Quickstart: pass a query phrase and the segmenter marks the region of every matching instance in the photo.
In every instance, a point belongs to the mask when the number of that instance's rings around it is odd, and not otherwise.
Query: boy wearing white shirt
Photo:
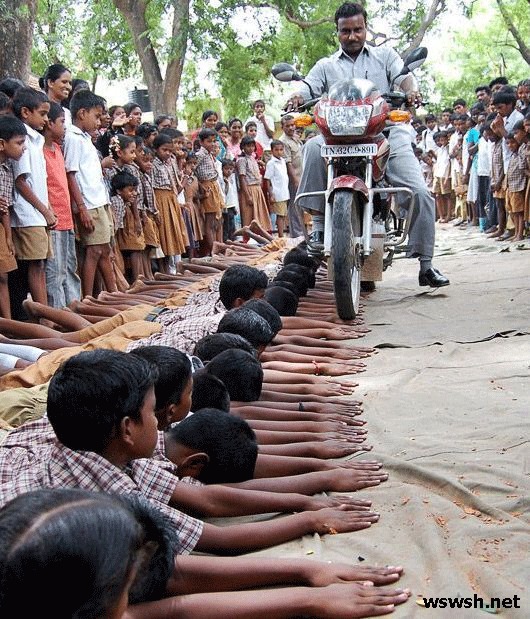
[[[28,286],[33,300],[47,305],[47,297],[45,271],[45,261],[48,255],[49,245],[47,227],[54,228],[57,221],[55,214],[49,207],[47,185],[46,165],[43,151],[44,137],[39,133],[48,122],[49,100],[45,94],[32,88],[20,88],[14,96],[12,105],[14,114],[25,124],[27,132],[26,149],[21,158],[12,163],[16,189],[11,220],[12,237],[17,260],[26,262],[28,271]]]
[[[271,142],[273,138],[275,126],[273,118],[271,116],[265,115],[265,102],[262,100],[256,100],[253,105],[253,110],[254,114],[246,120],[244,126],[250,121],[255,121],[257,128],[256,141],[261,144],[264,150],[264,154],[268,155],[271,150]]]
[[[97,150],[92,141],[91,134],[99,128],[100,118],[104,111],[105,104],[103,99],[88,90],[80,90],[72,98],[70,105],[73,124],[68,128],[64,142],[64,156],[71,199],[77,210],[76,215],[81,242],[85,249],[85,255],[81,270],[81,278],[84,295],[92,295],[96,271],[99,268],[108,292],[118,291],[111,259],[111,247],[110,242],[113,235],[112,220],[109,214],[109,199]]]
[[[270,212],[276,214],[276,219],[278,234],[279,237],[283,237],[285,222],[290,195],[289,190],[289,179],[286,162],[283,157],[284,153],[284,146],[282,142],[274,139],[271,143],[271,149],[272,155],[267,164],[264,177],[267,182],[270,208]]]

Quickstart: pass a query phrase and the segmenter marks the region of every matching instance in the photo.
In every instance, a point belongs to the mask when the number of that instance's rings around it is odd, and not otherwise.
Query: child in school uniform
[[[255,219],[264,230],[270,231],[272,226],[266,202],[261,186],[262,181],[258,164],[254,158],[255,146],[255,140],[249,137],[243,137],[240,143],[242,154],[237,160],[236,165],[241,187],[240,196],[240,202],[242,225],[247,227]]]
[[[27,132],[26,150],[20,159],[13,163],[15,183],[15,197],[11,219],[12,235],[17,260],[27,262],[29,291],[34,301],[47,304],[45,262],[49,252],[49,240],[47,228],[54,229],[57,219],[49,205],[46,177],[46,164],[43,152],[44,139],[40,132],[47,123],[50,104],[45,94],[30,88],[19,88],[13,99],[13,114],[25,123]]]
[[[155,152],[152,175],[153,187],[160,220],[159,231],[161,249],[165,256],[163,260],[164,272],[170,273],[170,257],[178,257],[186,251],[186,247],[189,243],[180,205],[176,197],[182,188],[176,187],[170,160],[174,150],[172,138],[167,135],[160,133],[155,139],[153,144]]]
[[[11,312],[8,285],[8,273],[17,269],[14,247],[11,234],[10,213],[13,204],[14,194],[14,179],[11,161],[18,161],[24,153],[27,133],[24,123],[11,115],[0,116],[0,217],[1,221],[0,230],[0,317],[11,319]]]
[[[520,241],[524,239],[524,224],[525,194],[527,179],[527,162],[524,153],[520,153],[520,145],[513,132],[510,132],[505,139],[512,154],[509,161],[506,176],[506,209],[513,219],[515,230],[513,241]]]
[[[451,170],[448,145],[449,138],[447,132],[441,131],[434,134],[434,139],[436,143],[436,148],[434,152],[436,159],[433,169],[434,180],[433,189],[440,223],[446,223],[450,220],[451,202]]]
[[[60,104],[51,101],[48,123],[44,130],[44,155],[46,163],[48,194],[50,205],[57,217],[57,224],[50,234],[53,255],[46,261],[46,281],[48,302],[51,307],[62,308],[81,298],[81,283],[77,270],[77,260],[74,225],[67,177],[64,158],[61,149],[64,140],[66,128],[66,119],[64,111]]]
[[[225,208],[223,211],[223,242],[233,238],[236,228],[240,228],[240,220],[237,226],[236,221],[239,215],[239,190],[237,180],[237,176],[235,173],[236,165],[234,161],[229,159],[224,159],[221,163],[224,186],[225,204]]]
[[[193,253],[198,249],[200,243],[204,237],[204,217],[200,205],[200,198],[199,183],[195,174],[195,170],[197,166],[197,156],[191,152],[187,152],[183,173],[183,183],[187,210],[190,214],[193,231],[193,235],[195,242]]]
[[[146,247],[143,258],[144,268],[144,272],[148,278],[152,279],[153,277],[151,262],[152,257],[157,259],[157,252],[161,254],[160,246],[159,225],[160,221],[158,209],[156,205],[155,196],[152,183],[153,156],[153,151],[149,148],[145,146],[137,147],[136,162],[140,171],[140,180],[144,204],[144,208],[140,213],[143,229],[144,239]]]
[[[71,199],[76,208],[77,229],[80,237],[80,241],[85,251],[81,272],[83,295],[93,295],[96,270],[100,271],[107,291],[112,292],[117,291],[116,279],[111,258],[111,239],[113,235],[111,216],[109,212],[109,199],[97,150],[93,143],[91,134],[99,128],[99,120],[105,108],[104,100],[88,90],[80,90],[71,98],[70,107],[72,118],[72,125],[67,129],[64,146],[64,152],[67,175]]]
[[[284,153],[284,146],[282,142],[274,139],[271,143],[271,153],[272,155],[267,164],[265,174],[268,185],[269,204],[271,213],[276,214],[276,220],[278,236],[283,238],[285,222],[285,218],[287,215],[288,202],[290,197],[289,188],[289,180],[286,161],[283,157]]]

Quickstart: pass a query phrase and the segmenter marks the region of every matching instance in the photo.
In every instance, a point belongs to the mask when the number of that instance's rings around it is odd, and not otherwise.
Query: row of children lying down
[[[84,352],[67,360],[48,383],[47,415],[11,432],[0,449],[0,496],[15,499],[0,511],[0,611],[3,616],[30,616],[51,607],[56,617],[364,617],[390,613],[410,592],[401,589],[380,589],[399,580],[401,567],[363,568],[296,559],[297,561],[205,556],[188,553],[194,550],[215,555],[241,554],[314,533],[323,535],[364,529],[379,520],[370,503],[347,496],[314,497],[320,491],[349,492],[380,484],[388,477],[374,461],[334,462],[331,458],[367,449],[359,404],[329,396],[351,392],[351,385],[339,379],[313,375],[329,361],[348,372],[365,351],[307,335],[276,336],[277,344],[264,352],[273,358],[272,350],[315,358],[312,375],[263,369],[252,346],[237,333],[214,333],[197,342],[192,351],[207,365],[193,374],[187,355],[166,346],[142,346],[127,354],[113,351]],[[226,313],[241,318],[241,331],[262,350],[258,341],[268,327],[271,340],[283,322],[272,306],[261,300]],[[222,526],[199,521],[194,517],[249,515],[254,513],[298,512],[280,519]],[[324,314],[329,304],[330,291],[318,274],[316,289],[300,302],[319,303]],[[232,442],[238,428],[241,441],[235,450],[226,449],[226,431]],[[83,488],[75,491],[43,491],[43,486]],[[35,562],[29,561],[35,544],[43,548]],[[182,420],[191,408],[210,407]],[[65,557],[50,568],[49,556]],[[304,344],[280,343],[283,336]],[[116,498],[85,490],[118,493]],[[33,596],[19,594],[32,586]],[[57,526],[63,531],[58,549]],[[327,323],[332,338],[336,325]],[[95,575],[83,579],[83,569]]]

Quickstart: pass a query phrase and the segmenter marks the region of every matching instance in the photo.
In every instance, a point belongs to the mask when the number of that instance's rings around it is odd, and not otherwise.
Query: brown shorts
[[[270,212],[280,216],[284,216],[285,217],[287,215],[288,201],[280,201],[278,202],[273,202],[271,203]]]
[[[17,259],[26,261],[43,260],[52,256],[48,233],[46,228],[42,226],[32,226],[30,227],[22,227],[12,228],[12,237],[15,248],[15,252]]]
[[[85,229],[80,223],[79,218],[77,218],[77,228],[82,245],[87,246],[108,244],[114,235],[112,218],[109,214],[108,205],[96,208],[88,211],[88,212],[94,224],[94,230],[89,233]]]
[[[507,190],[506,192],[505,205],[506,211],[510,213],[520,213],[524,212],[525,204],[525,190],[514,192]]]
[[[220,187],[217,180],[208,180],[204,181],[200,181],[200,184],[202,196],[200,202],[203,213],[213,213],[221,215],[222,210],[224,206],[224,199],[221,193]]]
[[[7,273],[17,269],[17,265],[15,255],[9,250],[7,245],[5,228],[0,223],[0,273]]]
[[[451,179],[449,178],[434,177],[433,190],[434,195],[446,195],[451,193]]]

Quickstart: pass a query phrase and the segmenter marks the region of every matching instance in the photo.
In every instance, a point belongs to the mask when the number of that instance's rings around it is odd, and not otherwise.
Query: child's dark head
[[[263,381],[263,370],[259,361],[252,355],[242,350],[233,349],[222,352],[212,359],[206,366],[206,371],[220,379],[226,387],[229,393],[231,401],[238,401],[247,402],[256,401],[259,397],[261,393]]]
[[[12,107],[11,100],[7,95],[2,92],[0,92],[0,116],[3,115],[12,114]]]
[[[129,164],[134,162],[136,158],[136,143],[134,137],[121,134],[116,134],[111,139],[109,145],[109,150],[112,156],[115,160],[119,160],[121,164]]]
[[[0,81],[0,91],[8,96],[12,100],[17,90],[21,88],[25,88],[25,85],[23,81],[19,79],[11,77],[6,77]]]
[[[221,162],[223,175],[225,178],[229,178],[234,172],[235,168],[235,163],[231,160],[227,159],[223,159]]]
[[[278,272],[277,276],[273,280],[274,282],[281,281],[285,281],[289,282],[295,286],[295,292],[298,297],[306,296],[309,286],[308,276],[288,270],[284,268]]]
[[[156,399],[155,408],[159,429],[163,430],[173,423],[182,420],[190,412],[192,388],[192,369],[190,360],[187,355],[174,348],[166,346],[146,346],[132,350],[132,354],[138,355],[158,368],[158,377],[154,385]]]
[[[220,300],[227,309],[238,307],[251,298],[262,298],[268,283],[268,278],[264,272],[248,265],[239,264],[233,265],[224,271],[220,282],[219,289]]]
[[[135,444],[131,447],[135,457],[150,457],[157,441],[157,423],[154,414],[154,385],[158,375],[157,367],[138,356],[115,351],[101,349],[81,353],[65,361],[51,379],[48,390],[47,411],[49,420],[60,442],[71,450],[92,451],[102,455],[110,449],[113,442],[126,436]]]
[[[441,147],[444,147],[448,145],[448,136],[447,131],[443,130],[438,132],[438,140]]]
[[[255,139],[249,136],[245,136],[241,139],[240,146],[242,152],[246,155],[251,155],[255,152],[256,148],[256,144]]]
[[[152,169],[152,164],[154,156],[153,150],[144,145],[136,150],[136,162],[141,171],[145,173],[150,173]]]
[[[309,255],[306,248],[302,247],[298,245],[287,252],[284,257],[282,261],[284,265],[293,264],[291,263],[300,264],[316,272],[319,266],[319,262]]]
[[[166,115],[160,115],[155,118],[154,123],[157,128],[160,132],[163,128],[170,127],[172,126],[172,121],[170,116]]]
[[[524,124],[524,120],[520,120],[514,124],[512,131],[515,138],[519,145],[524,144],[528,142],[528,135],[525,130]]]
[[[111,194],[120,196],[125,203],[131,203],[135,201],[137,196],[138,179],[132,174],[124,170],[125,171],[118,172],[111,180]]]
[[[25,144],[27,132],[26,127],[22,121],[15,117],[10,115],[2,115],[0,118],[0,161],[9,158],[19,160],[22,156],[25,150]]]
[[[41,131],[47,123],[50,104],[47,95],[42,92],[29,87],[25,87],[17,90],[13,98],[12,107],[14,115],[34,130]]]
[[[256,115],[263,113],[265,109],[265,103],[263,100],[259,99],[253,102],[253,110]]]
[[[506,143],[510,151],[514,153],[517,153],[520,145],[515,136],[514,132],[513,131],[509,133],[508,133],[506,137],[505,136]]]
[[[513,111],[515,107],[517,99],[515,94],[512,90],[508,89],[506,90],[500,90],[495,93],[492,98],[492,102],[500,116],[505,117],[509,116]]]
[[[292,292],[282,287],[274,285],[271,285],[266,289],[264,298],[270,305],[276,309],[280,316],[295,316],[298,306],[298,297]]]
[[[191,402],[191,411],[195,412],[204,408],[215,408],[227,413],[230,411],[230,395],[224,383],[218,378],[212,374],[209,374],[204,367],[203,369],[196,371],[193,375],[193,388]]]
[[[307,278],[308,285],[311,289],[315,287],[316,281],[315,271],[307,266],[295,263],[284,264],[282,271],[287,272],[291,272],[299,274]]]
[[[81,89],[74,94],[70,102],[70,109],[73,124],[87,133],[91,133],[99,128],[100,122],[100,118],[104,111],[105,107],[105,102],[103,98],[86,89]]]
[[[273,156],[279,159],[283,157],[284,155],[284,143],[279,140],[272,140],[271,143],[271,152]]]
[[[218,333],[232,333],[237,334],[246,339],[259,354],[263,351],[266,346],[272,342],[274,335],[269,323],[261,316],[251,309],[241,307],[228,311],[221,320],[218,327]]]
[[[250,137],[251,137],[256,140],[257,132],[257,123],[254,121],[248,121],[245,125],[245,134]]]
[[[229,349],[238,349],[246,351],[255,356],[257,352],[246,339],[239,335],[226,332],[227,333],[215,333],[206,335],[198,341],[194,348],[193,355],[199,358],[205,364],[218,354]]]
[[[128,119],[128,125],[136,129],[141,123],[142,119],[142,109],[137,103],[133,102],[127,102],[123,107],[125,113]]]
[[[54,142],[61,144],[63,143],[66,130],[64,110],[61,105],[55,102],[50,102],[50,109],[48,115],[48,122],[45,128],[45,134]]]
[[[267,321],[273,333],[274,338],[282,328],[282,323],[281,316],[273,306],[264,299],[251,299],[243,304],[241,307],[245,309],[250,309],[254,311]]]
[[[171,137],[163,133],[159,133],[156,137],[153,142],[153,147],[156,153],[156,156],[162,161],[166,161],[172,156],[173,152],[173,141]]]
[[[142,138],[145,145],[151,147],[155,138],[158,134],[158,130],[156,125],[148,123],[143,123],[136,129],[136,135]]]
[[[434,129],[436,125],[437,120],[435,115],[433,114],[427,114],[425,117],[425,121],[426,127],[430,130]]]
[[[176,464],[179,477],[193,477],[206,484],[239,483],[253,478],[258,452],[258,447],[254,431],[246,421],[214,408],[206,408],[200,410],[166,432],[166,454]]]
[[[230,132],[227,124],[223,122],[217,122],[214,128],[221,139],[225,144],[226,142],[230,136]]]
[[[203,128],[198,135],[198,139],[200,140],[201,146],[211,153],[214,151],[215,146],[217,143],[217,134],[215,130],[210,128]]]
[[[211,110],[207,110],[202,114],[201,121],[203,128],[214,129],[219,119],[217,112]]]
[[[119,617],[126,608],[128,596],[131,603],[155,600],[164,595],[168,580],[174,568],[174,536],[159,512],[143,498],[113,495],[76,489],[38,489],[19,496],[0,510],[0,556],[2,591],[0,598],[0,614],[5,617],[23,616],[28,618],[50,613],[56,617]],[[29,587],[34,592],[27,596]]]

